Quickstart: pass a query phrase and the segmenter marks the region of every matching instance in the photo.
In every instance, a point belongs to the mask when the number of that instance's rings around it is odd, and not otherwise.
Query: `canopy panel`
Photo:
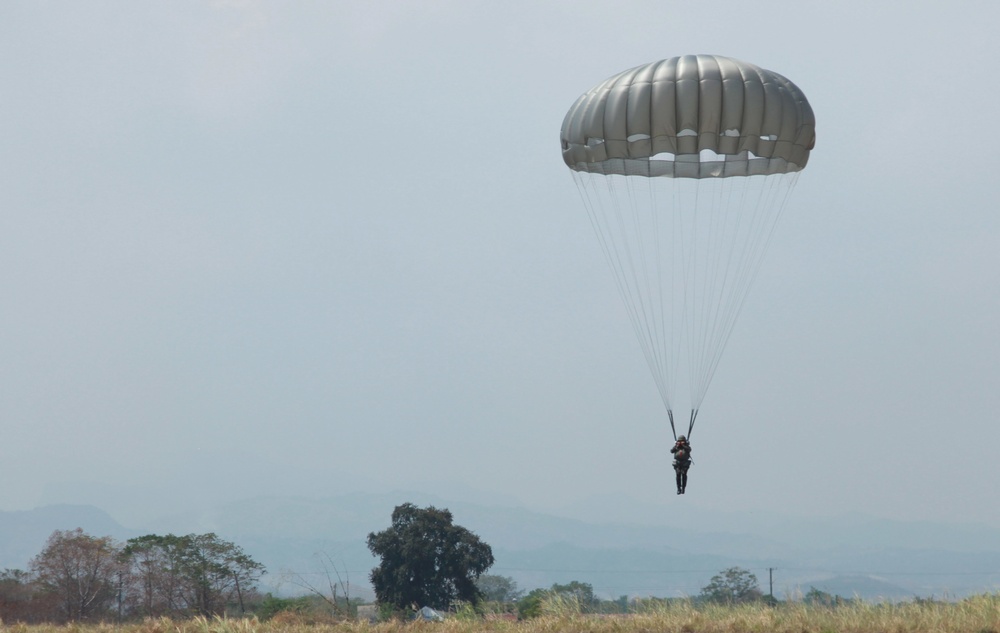
[[[711,178],[789,173],[804,169],[815,140],[815,120],[811,107],[800,89],[782,75],[731,58],[709,55],[687,55],[642,65],[611,77],[578,98],[565,116],[560,133],[564,162],[575,171],[606,174],[685,178]]]

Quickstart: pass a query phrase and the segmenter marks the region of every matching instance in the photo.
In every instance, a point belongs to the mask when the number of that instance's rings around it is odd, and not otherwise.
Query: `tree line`
[[[478,613],[491,612],[526,618],[548,613],[628,613],[642,606],[641,601],[630,601],[628,595],[609,600],[596,597],[592,584],[575,581],[525,593],[520,591],[512,578],[485,573],[494,562],[491,548],[472,532],[454,524],[450,511],[404,504],[394,510],[390,527],[384,531],[367,535],[369,550],[382,561],[369,575],[378,600],[388,612],[413,613],[425,605],[440,610],[466,609]],[[757,577],[749,571],[738,567],[732,567],[714,575],[693,602],[731,605],[758,602],[774,604],[777,600],[761,591]],[[664,603],[664,599],[647,599],[647,602]]]
[[[238,546],[211,533],[181,536],[149,534],[120,543],[109,537],[94,537],[78,529],[54,532],[26,571],[8,569],[0,573],[0,621],[47,622],[99,621],[165,617],[240,615],[252,612],[265,619],[281,611],[323,611],[336,618],[353,615],[356,604],[346,592],[340,596],[330,575],[330,596],[308,583],[301,584],[311,595],[285,599],[259,593],[257,584],[265,569]],[[627,613],[670,601],[666,599],[597,598],[590,583],[574,581],[524,593],[510,577],[486,574],[495,561],[490,546],[468,529],[454,524],[450,510],[419,507],[408,503],[395,507],[388,529],[368,534],[367,547],[380,561],[369,576],[382,617],[411,617],[425,607],[443,611],[462,611],[477,615],[490,613],[526,619],[547,613]],[[726,604],[756,602],[775,603],[774,597],[762,594],[755,574],[734,566],[715,575],[693,601]],[[805,599],[835,606],[842,599],[813,589]]]
[[[561,584],[557,583],[546,589],[539,588],[526,593],[517,589],[513,579],[500,576],[482,576],[479,583],[486,601],[485,609],[515,614],[521,619],[549,615],[586,613],[599,614],[623,614],[639,612],[662,607],[673,602],[691,602],[695,604],[713,604],[732,605],[752,603],[775,604],[775,600],[761,591],[755,574],[736,566],[717,573],[696,597],[688,598],[658,598],[654,597],[634,598],[624,595],[611,599],[602,599],[596,595],[593,586],[589,583],[577,581]],[[806,596],[806,602],[823,593],[814,590]]]
[[[258,600],[257,583],[265,569],[238,546],[211,533],[180,536],[149,534],[120,543],[109,537],[95,537],[78,528],[74,530],[53,532],[40,553],[31,559],[27,571],[7,569],[0,573],[0,616],[4,621],[51,622],[118,620],[129,618],[210,616],[245,612],[248,602]]]

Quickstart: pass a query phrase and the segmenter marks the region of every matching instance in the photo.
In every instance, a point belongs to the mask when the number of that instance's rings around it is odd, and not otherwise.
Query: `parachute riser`
[[[693,427],[699,411],[699,409],[692,409],[691,411],[688,431],[686,437],[689,441],[693,431]],[[672,410],[668,409],[668,417],[675,442],[677,441],[678,437],[676,430],[674,418]]]
[[[699,409],[692,409],[689,422],[689,428],[686,437],[689,441],[693,431],[693,427],[699,411]],[[673,413],[672,410],[668,409],[668,417],[675,442],[677,441],[678,437],[676,430]]]

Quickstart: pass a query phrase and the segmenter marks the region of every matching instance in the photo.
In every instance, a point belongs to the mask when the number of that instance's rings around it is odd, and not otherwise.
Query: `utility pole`
[[[769,574],[769,594],[771,599],[771,603],[774,604],[773,585],[773,572],[774,568],[770,567],[768,568]]]

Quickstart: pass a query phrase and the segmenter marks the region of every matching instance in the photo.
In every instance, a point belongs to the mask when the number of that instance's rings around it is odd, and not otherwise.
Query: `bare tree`
[[[333,614],[337,616],[351,616],[350,589],[350,581],[346,571],[342,574],[330,555],[325,552],[319,552],[314,555],[319,561],[322,570],[320,574],[323,578],[322,584],[309,581],[301,574],[290,572],[286,572],[285,576],[291,583],[324,601],[330,608]]]
[[[120,561],[121,547],[110,537],[92,537],[78,528],[71,531],[55,531],[49,538],[43,550],[30,561],[30,570],[35,581],[43,591],[55,597],[62,618],[72,621],[98,618],[104,616],[118,594],[120,574],[123,570]]]

